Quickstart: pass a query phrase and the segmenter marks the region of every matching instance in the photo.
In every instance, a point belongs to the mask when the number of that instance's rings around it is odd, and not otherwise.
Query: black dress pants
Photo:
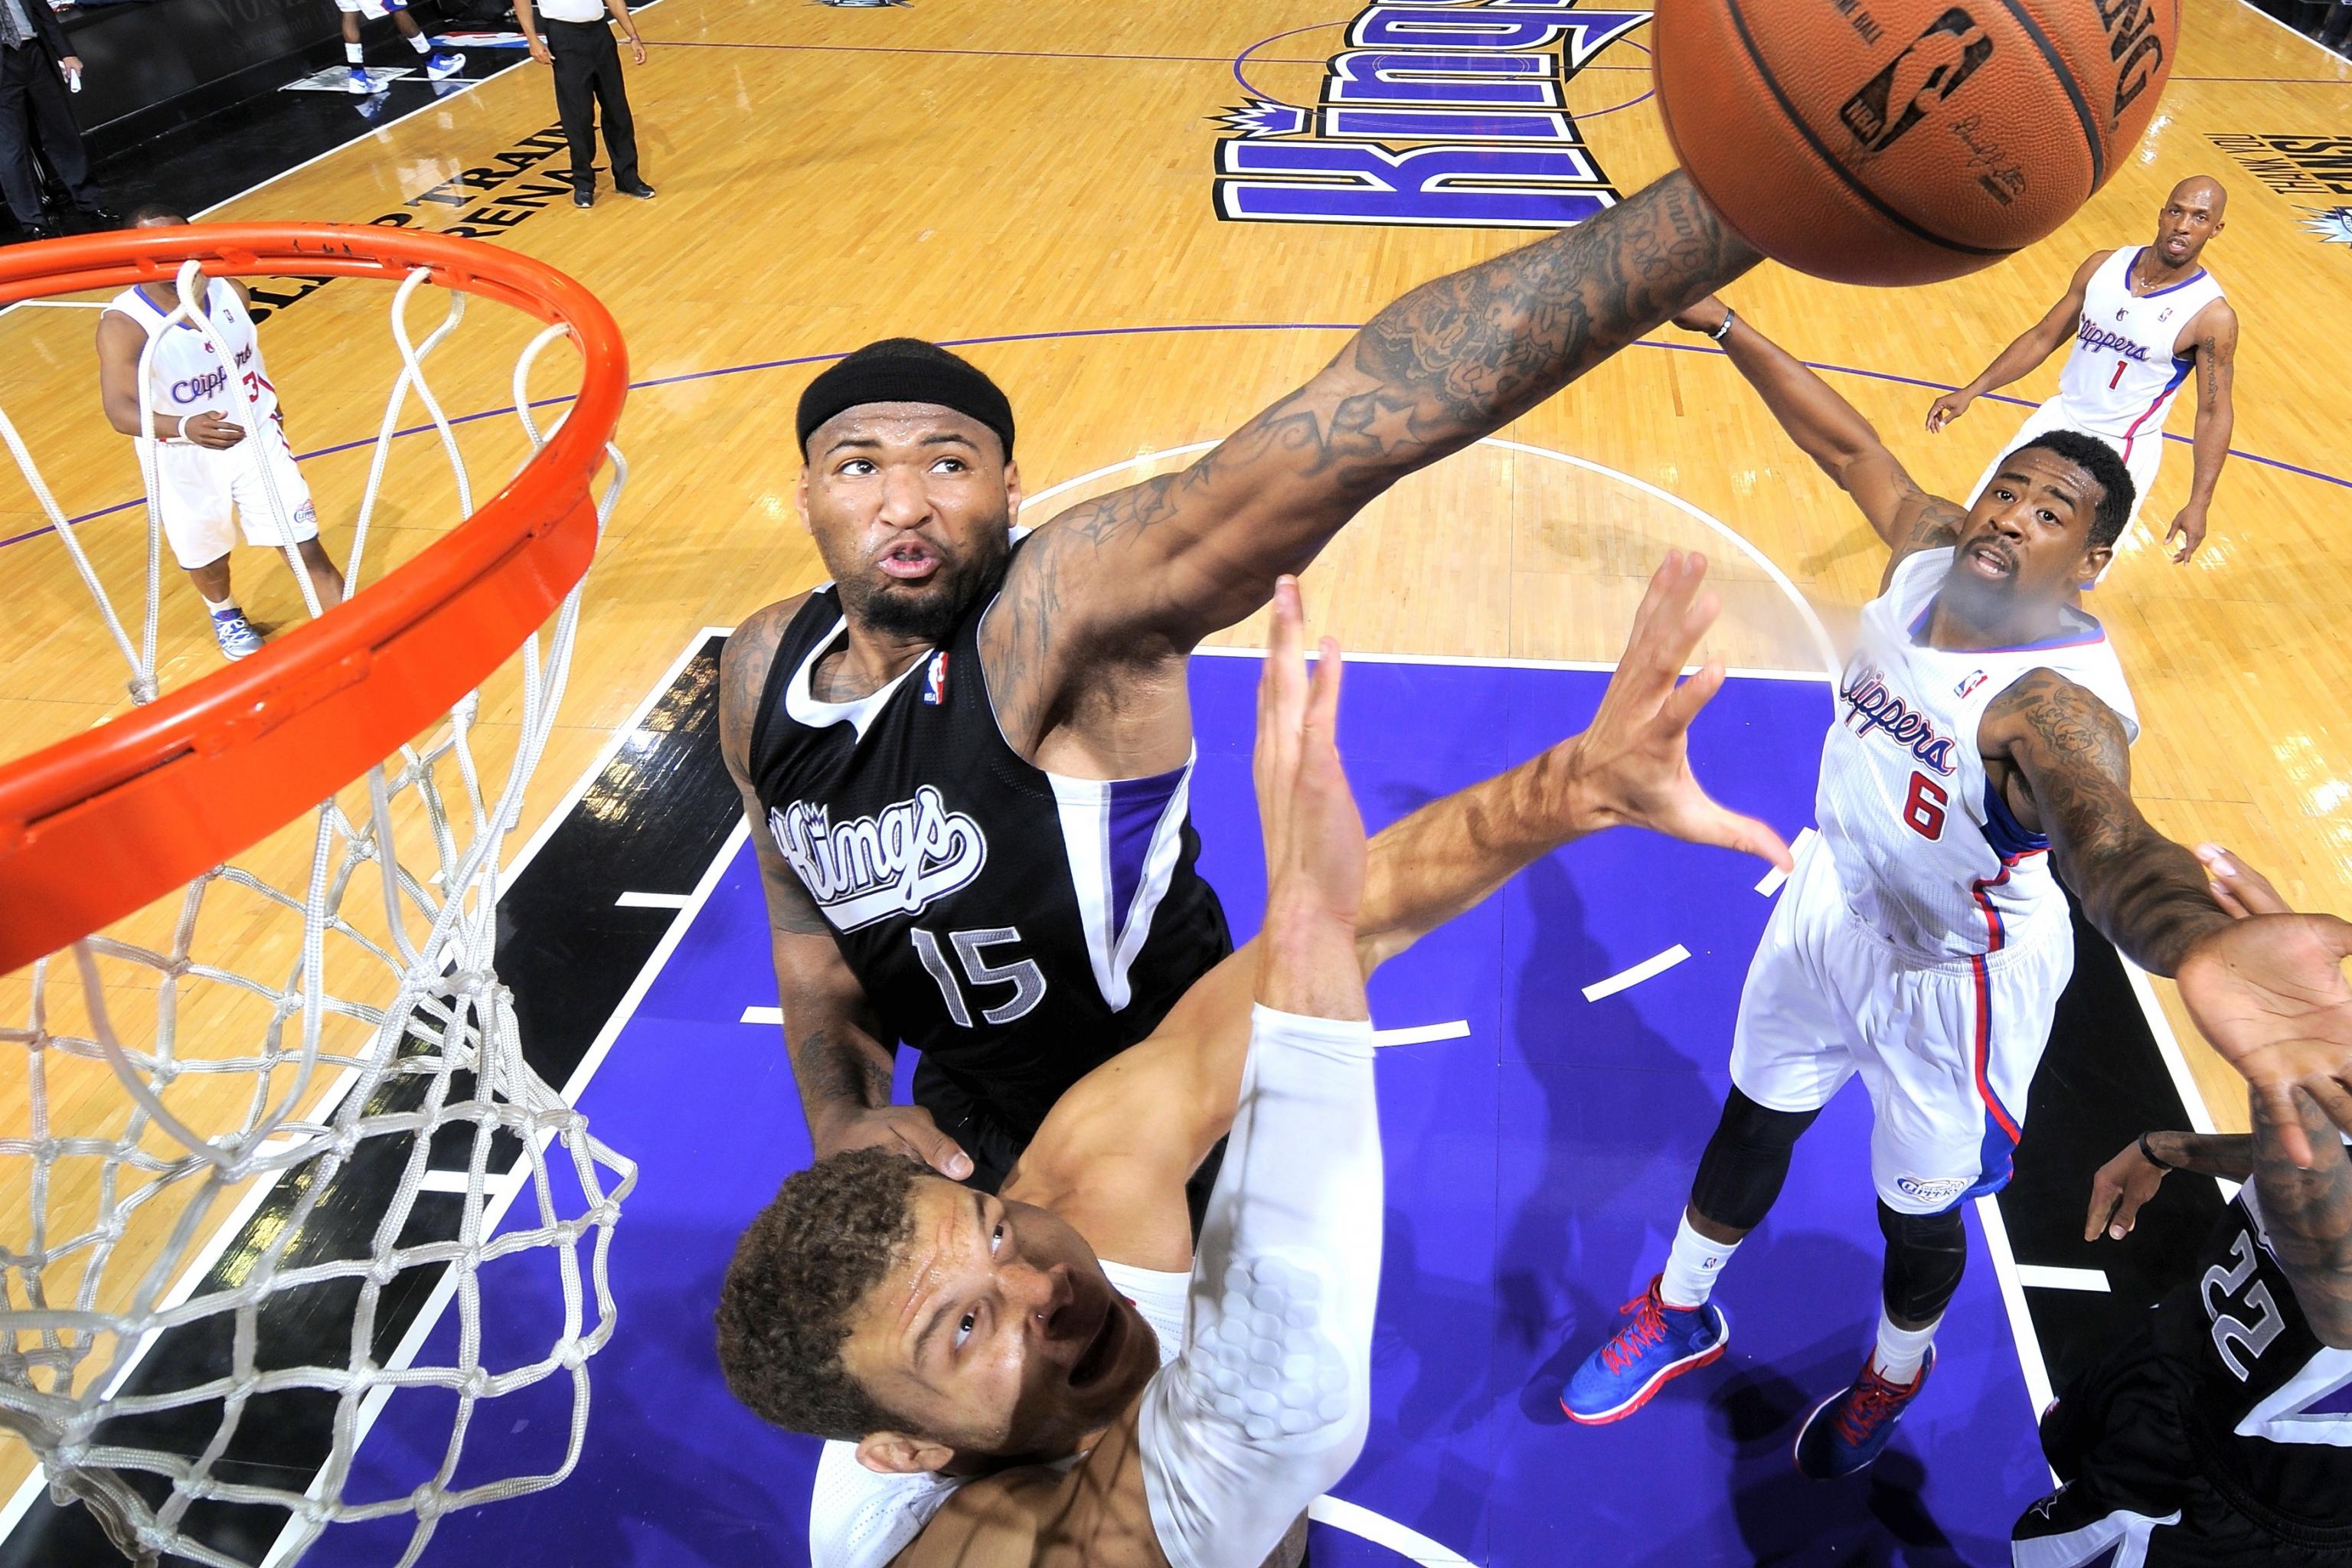
[[[638,183],[637,156],[633,121],[623,83],[621,60],[614,36],[605,21],[572,23],[540,17],[551,56],[559,115],[569,146],[575,189],[593,189],[596,110],[601,106],[604,141],[615,185],[622,188]]]
[[[20,224],[29,226],[45,222],[40,180],[33,160],[34,142],[81,209],[96,208],[99,195],[89,182],[87,153],[71,111],[68,91],[52,58],[37,41],[16,47],[0,47],[0,195]]]

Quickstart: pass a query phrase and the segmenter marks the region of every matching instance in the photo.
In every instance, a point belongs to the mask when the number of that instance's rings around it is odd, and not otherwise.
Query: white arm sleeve
[[[1147,1500],[1160,1545],[1173,1568],[1258,1568],[1308,1504],[1343,1477],[1362,1449],[1370,1417],[1369,1361],[1381,1256],[1384,1194],[1370,1024],[1294,1016],[1256,1007],[1238,1109],[1204,1223],[1191,1286],[1186,1350],[1146,1388],[1138,1427]]]

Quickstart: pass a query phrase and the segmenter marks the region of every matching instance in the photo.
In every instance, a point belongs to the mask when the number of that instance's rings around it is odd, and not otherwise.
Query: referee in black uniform
[[[625,0],[516,0],[518,18],[533,58],[552,66],[559,116],[570,147],[575,206],[591,207],[594,197],[594,142],[596,106],[601,104],[604,139],[616,190],[640,199],[650,199],[656,193],[639,175],[633,119],[627,101],[617,46],[607,25],[607,15],[620,25],[636,65],[646,62],[644,47]]]

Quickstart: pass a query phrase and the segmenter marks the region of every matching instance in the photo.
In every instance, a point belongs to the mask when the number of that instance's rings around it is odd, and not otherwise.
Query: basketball
[[[1752,245],[1784,264],[1833,281],[1898,287],[1946,279],[1978,270],[2052,233],[2097,191],[2137,144],[2160,98],[2175,57],[2180,0],[1842,0],[1802,7],[1761,0],[1658,0],[1654,25],[1654,78],[1663,119],[1682,164],[1723,217]]]

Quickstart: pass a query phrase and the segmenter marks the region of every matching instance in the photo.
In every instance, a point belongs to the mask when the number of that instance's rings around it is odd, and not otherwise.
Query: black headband
[[[805,458],[813,432],[840,413],[859,405],[880,403],[923,403],[947,407],[978,421],[999,435],[1007,461],[1013,456],[1014,423],[1008,398],[985,374],[956,355],[918,340],[893,339],[868,345],[831,366],[811,382],[797,405],[797,434]]]

